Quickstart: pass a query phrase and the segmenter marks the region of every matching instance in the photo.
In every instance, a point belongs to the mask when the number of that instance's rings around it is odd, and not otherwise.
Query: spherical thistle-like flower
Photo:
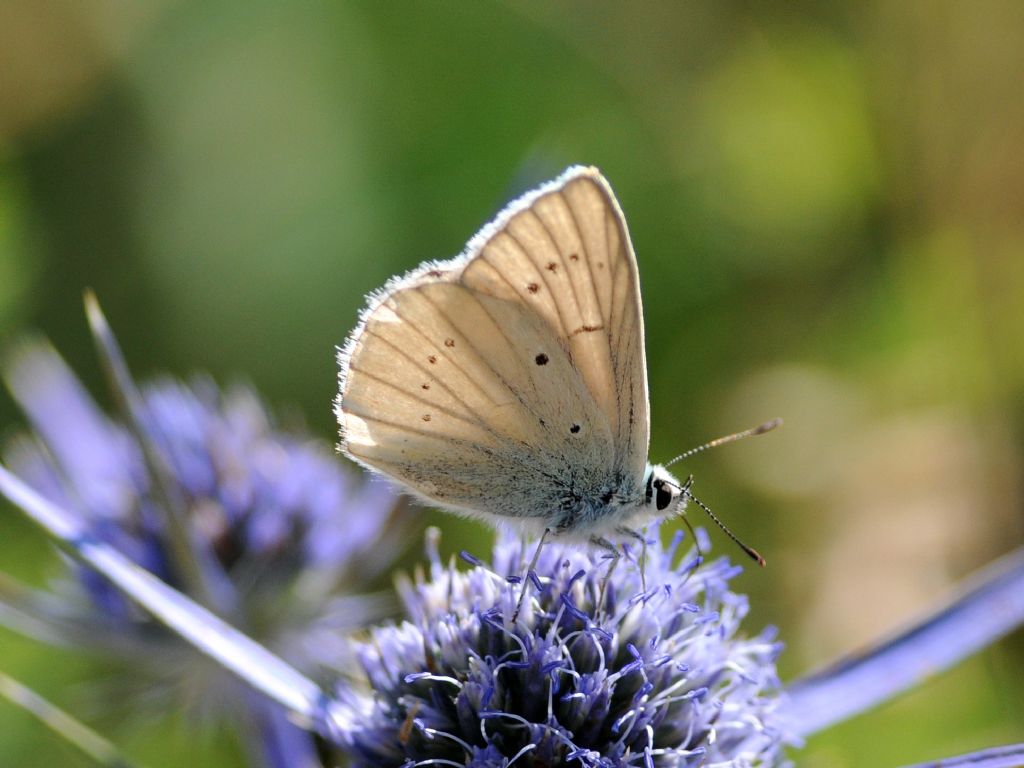
[[[401,587],[409,619],[400,625],[376,628],[357,650],[371,690],[368,696],[350,694],[351,724],[346,736],[355,766],[470,766],[477,768],[580,766],[770,766],[782,761],[782,747],[790,739],[777,712],[780,690],[774,662],[780,649],[770,629],[751,639],[738,634],[748,607],[746,598],[729,590],[728,581],[742,569],[722,558],[701,566],[692,551],[679,561],[679,535],[668,547],[649,541],[643,575],[635,560],[623,557],[608,579],[608,555],[592,548],[548,543],[541,552],[516,623],[511,622],[522,588],[520,578],[534,549],[511,537],[499,537],[489,564],[464,556],[474,564],[467,573],[442,564],[432,543],[429,579],[421,573]]]
[[[394,535],[401,516],[395,516],[396,496],[388,487],[344,471],[329,446],[298,429],[281,431],[256,393],[245,385],[223,390],[202,376],[185,383],[167,378],[121,393],[121,419],[103,413],[59,355],[46,342],[29,342],[16,349],[5,370],[7,383],[34,429],[7,442],[3,461],[35,490],[84,521],[91,537],[106,542],[170,585],[189,594],[305,671],[348,665],[345,632],[381,617],[386,601],[371,594],[392,563],[402,537]],[[239,697],[251,696],[229,674],[204,659],[88,568],[71,565],[74,578],[61,580],[50,592],[5,594],[3,599],[41,624],[48,639],[98,652],[122,665],[110,678],[127,696],[104,696],[105,701],[137,703],[134,693],[163,708],[172,701],[206,713],[238,709]]]

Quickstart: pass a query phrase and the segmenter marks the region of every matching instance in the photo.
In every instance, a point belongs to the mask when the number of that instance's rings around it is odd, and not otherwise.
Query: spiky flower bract
[[[347,665],[346,632],[382,615],[382,599],[371,594],[392,563],[401,537],[394,536],[396,496],[391,489],[344,470],[329,446],[300,429],[281,430],[257,394],[245,385],[222,390],[210,378],[198,377],[186,383],[166,377],[121,395],[128,404],[116,419],[104,413],[51,346],[39,341],[23,344],[12,356],[5,371],[9,387],[30,420],[32,431],[15,437],[5,446],[4,461],[13,471],[51,501],[79,516],[92,538],[107,543],[172,586],[192,596],[305,671]],[[72,565],[72,576],[47,593],[2,596],[52,629],[48,638],[101,653],[119,665],[108,677],[131,695],[107,698],[129,707],[141,697],[154,706],[206,711],[234,709],[250,695],[230,675],[197,655],[92,570]]]
[[[550,542],[542,549],[522,610],[513,624],[523,573],[534,549],[510,537],[499,537],[489,564],[467,557],[474,564],[466,573],[442,564],[432,544],[430,570],[402,587],[408,621],[375,629],[357,651],[372,692],[365,696],[350,693],[351,725],[347,737],[355,766],[460,766],[492,768],[512,766],[763,766],[776,765],[788,736],[776,712],[780,691],[774,663],[780,647],[769,630],[749,639],[740,634],[740,623],[747,612],[747,599],[729,590],[728,581],[741,570],[723,558],[699,567],[692,552],[679,561],[679,536],[669,546],[650,541],[643,575],[635,562],[620,562],[604,584],[610,564],[600,551]]]

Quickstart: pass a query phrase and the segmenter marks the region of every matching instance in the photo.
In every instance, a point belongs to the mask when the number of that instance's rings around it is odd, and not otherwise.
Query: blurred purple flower
[[[490,564],[465,556],[475,565],[466,573],[441,563],[434,542],[430,547],[430,574],[401,586],[409,621],[375,629],[358,653],[372,693],[342,692],[350,708],[346,738],[356,766],[448,765],[481,768],[513,765],[648,766],[765,766],[779,763],[783,744],[791,741],[778,716],[780,686],[774,664],[781,647],[770,630],[750,639],[738,632],[748,607],[746,598],[728,590],[728,581],[742,569],[723,558],[700,567],[691,552],[678,565],[680,536],[667,548],[651,541],[645,567],[647,590],[642,594],[640,569],[634,564],[616,568],[605,586],[603,605],[598,602],[609,566],[599,551],[548,543],[541,553],[527,599],[515,625],[511,621],[523,585],[517,583],[533,550],[507,536],[496,543]]]
[[[243,385],[221,390],[208,378],[198,377],[186,384],[169,378],[117,393],[125,413],[119,420],[104,415],[60,356],[45,342],[31,342],[17,348],[5,370],[8,385],[34,429],[9,441],[3,462],[49,500],[76,516],[92,539],[105,542],[166,582],[198,600],[304,671],[344,668],[349,662],[346,633],[386,614],[390,601],[373,592],[386,577],[404,537],[397,535],[396,496],[387,486],[344,471],[328,445],[298,430],[281,431],[256,393]],[[232,677],[205,660],[199,663],[193,651],[88,567],[73,565],[75,579],[42,594],[7,586],[0,596],[9,608],[50,628],[46,638],[105,653],[145,674],[118,674],[116,680],[161,707],[173,704],[159,693],[177,692],[176,703],[222,712],[236,707],[245,690]],[[121,363],[112,337],[99,340],[115,370]]]
[[[359,595],[390,565],[397,537],[385,521],[395,500],[386,487],[349,481],[315,440],[277,431],[256,395],[244,387],[222,392],[208,380],[162,381],[136,392],[111,337],[94,322],[125,418],[115,422],[102,414],[54,351],[42,343],[23,347],[8,370],[9,383],[36,430],[13,441],[5,459],[38,493],[0,466],[0,491],[97,573],[76,565],[78,579],[52,594],[38,594],[0,577],[0,619],[27,632],[111,652],[149,674],[138,681],[149,698],[169,709],[168,687],[183,689],[208,706],[230,705],[252,751],[253,765],[318,767],[337,743],[357,766],[595,766],[772,766],[784,761],[783,748],[900,693],[1024,624],[1024,552],[1012,553],[978,574],[942,607],[866,650],[780,689],[773,664],[780,648],[769,631],[749,640],[738,634],[747,599],[728,590],[728,581],[739,569],[721,559],[699,568],[691,553],[678,561],[679,538],[666,548],[652,541],[645,563],[646,591],[636,562],[627,557],[610,578],[603,553],[551,544],[542,551],[521,614],[513,624],[524,564],[533,549],[511,539],[499,539],[489,564],[472,559],[468,573],[442,564],[432,540],[430,572],[401,585],[409,621],[370,630],[370,640],[352,646],[346,631],[375,619],[380,605]],[[366,687],[340,687],[335,697],[203,608],[124,561],[126,556],[195,598],[301,668],[347,672],[354,660],[364,668]],[[993,748],[918,767],[949,765],[1006,768],[1020,764],[1024,744]],[[173,634],[122,597],[106,576],[210,656],[202,664]],[[218,663],[254,686],[260,694],[242,689]],[[39,701],[12,686],[22,706]]]
[[[514,541],[499,542],[490,567],[466,556],[475,566],[466,574],[441,565],[434,546],[429,579],[420,574],[402,587],[411,622],[374,629],[358,653],[370,684],[366,690],[340,686],[335,697],[184,596],[127,563],[121,553],[83,536],[78,520],[0,467],[0,492],[79,558],[106,575],[211,658],[236,674],[291,714],[292,721],[345,748],[356,766],[383,766],[644,765],[773,765],[782,759],[781,748],[909,689],[1024,624],[1024,551],[1013,552],[975,575],[941,606],[862,652],[797,681],[780,694],[773,663],[778,648],[769,635],[745,641],[735,634],[747,602],[726,588],[733,570],[722,560],[694,572],[694,561],[672,566],[676,541],[669,549],[654,548],[646,570],[652,588],[640,597],[636,566],[621,566],[608,584],[601,612],[593,611],[607,567],[592,554],[548,547],[531,582],[537,588],[514,628],[507,621],[517,603],[524,550]],[[320,767],[319,760],[293,727],[278,737],[283,718],[263,719],[256,704],[247,723],[263,740],[275,734],[269,765]],[[1007,768],[1021,764],[1024,743],[991,748],[914,767]]]

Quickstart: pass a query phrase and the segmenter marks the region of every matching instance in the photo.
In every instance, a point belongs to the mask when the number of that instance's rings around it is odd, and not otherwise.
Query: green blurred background
[[[785,429],[690,461],[701,497],[770,560],[767,570],[742,574],[735,586],[751,595],[750,631],[776,623],[788,647],[780,665],[786,680],[898,626],[940,598],[956,580],[1024,540],[1024,4],[1016,2],[697,3],[406,2],[274,3],[9,0],[0,5],[0,343],[35,328],[49,336],[96,393],[103,392],[81,308],[82,288],[95,288],[138,376],[209,370],[222,381],[249,380],[280,408],[300,410],[313,431],[333,440],[334,349],[353,325],[363,294],[424,259],[452,256],[512,196],[578,162],[598,165],[613,183],[631,226],[643,283],[653,419],[651,457],[660,461],[716,435],[782,415]],[[814,738],[798,757],[803,766],[896,765],[1024,739],[1024,635],[1018,634],[897,701]],[[227,733],[192,734],[184,716],[111,720],[88,694],[97,669],[70,652],[41,647],[0,629],[0,666],[101,729],[150,766],[240,766],[242,753]],[[89,765],[27,717],[0,700],[0,766]],[[40,585],[60,570],[43,538],[5,506],[0,509],[0,568]],[[445,549],[485,551],[488,532],[462,520],[425,513],[443,527]],[[22,420],[5,391],[0,397],[0,426],[10,435]],[[717,553],[739,554],[713,533]]]

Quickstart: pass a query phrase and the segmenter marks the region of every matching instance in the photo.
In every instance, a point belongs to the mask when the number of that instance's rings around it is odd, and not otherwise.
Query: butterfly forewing
[[[558,507],[606,496],[625,475],[636,485],[643,476],[647,450],[648,416],[640,302],[635,260],[622,216],[607,184],[596,170],[577,168],[545,187],[515,202],[475,238],[463,256],[449,262],[426,264],[407,277],[389,284],[373,301],[341,356],[342,386],[337,409],[345,452],[365,465],[394,477],[425,498],[459,511],[509,518],[550,520]]]
[[[636,263],[623,215],[606,181],[594,169],[577,169],[563,177],[563,182],[540,192],[518,211],[514,203],[506,220],[497,222],[496,230],[482,245],[464,269],[461,280],[468,287],[529,305],[546,320],[570,356],[600,410],[605,414],[616,445],[616,469],[642,476],[647,458],[649,423],[641,305]]]

